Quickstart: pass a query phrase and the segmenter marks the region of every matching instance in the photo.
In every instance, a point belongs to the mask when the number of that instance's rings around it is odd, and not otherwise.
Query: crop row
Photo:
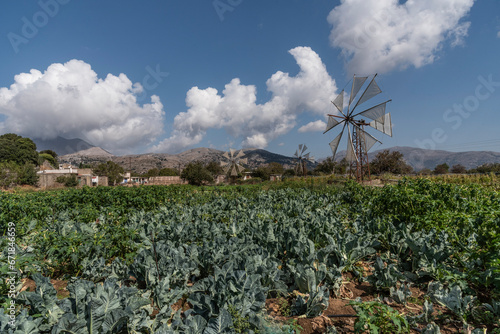
[[[264,190],[258,187],[193,188],[189,187],[117,189],[92,189],[26,194],[0,195],[0,207],[25,211],[18,220],[17,265],[20,276],[35,279],[36,291],[20,293],[17,328],[22,333],[100,333],[125,331],[131,333],[191,333],[270,332],[269,325],[263,312],[266,299],[282,296],[291,300],[290,313],[295,316],[317,317],[328,307],[330,299],[340,296],[346,272],[361,280],[368,280],[380,296],[388,296],[404,305],[410,296],[408,285],[426,290],[426,304],[423,313],[404,317],[397,330],[403,332],[420,323],[431,333],[439,320],[432,317],[432,303],[448,308],[456,321],[466,325],[496,328],[500,310],[499,222],[500,198],[498,193],[473,185],[450,185],[421,180],[404,180],[394,186],[367,188],[349,182],[341,187],[286,187]],[[48,277],[68,280],[69,298],[59,299]],[[0,316],[0,331],[10,332],[6,316]],[[371,276],[364,277],[361,263],[370,263]],[[13,215],[2,210],[1,223],[6,225]],[[190,305],[188,311],[174,307],[180,300]],[[367,304],[358,303],[356,307],[360,313]],[[387,330],[393,331],[394,319]],[[50,206],[36,209],[42,203]]]

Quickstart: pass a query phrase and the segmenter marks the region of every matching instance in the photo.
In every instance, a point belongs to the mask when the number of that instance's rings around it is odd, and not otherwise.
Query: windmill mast
[[[353,168],[351,168],[351,176],[356,178],[357,182],[361,182],[365,180],[370,180],[370,170],[369,166],[368,153],[366,149],[366,139],[364,135],[364,126],[368,125],[362,120],[354,124],[358,125],[353,127],[353,144],[355,151],[356,157],[359,159],[355,159],[352,163]]]
[[[389,100],[364,110],[355,114],[354,110],[359,106],[382,92],[375,81],[376,73],[363,91],[360,97],[356,98],[368,77],[353,77],[352,84],[351,93],[348,100],[346,111],[344,113],[344,89],[332,102],[340,114],[336,115],[328,114],[328,123],[324,134],[338,125],[344,123],[341,132],[330,143],[334,160],[341,138],[347,127],[347,148],[346,159],[349,163],[350,175],[355,178],[359,182],[370,179],[370,173],[368,155],[368,151],[372,148],[375,143],[381,142],[364,130],[367,125],[387,135],[392,136],[392,125],[390,113],[386,113],[386,106]],[[357,116],[367,117],[372,120],[369,124],[363,119],[356,119]]]

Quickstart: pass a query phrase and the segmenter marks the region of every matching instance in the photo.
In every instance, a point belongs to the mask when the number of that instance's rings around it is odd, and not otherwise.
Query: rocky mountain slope
[[[174,168],[180,170],[191,161],[201,161],[205,163],[212,161],[225,161],[224,151],[208,148],[195,148],[175,155],[159,153],[152,153],[136,155],[114,156],[110,153],[97,147],[58,157],[59,161],[71,163],[77,166],[81,163],[94,164],[111,160],[122,166],[125,170],[140,173],[144,173],[153,168]],[[437,150],[427,150],[410,147],[392,147],[389,151],[399,151],[403,154],[406,161],[417,171],[426,168],[433,169],[437,164],[446,163],[451,167],[456,164],[462,164],[468,169],[487,163],[500,163],[500,153],[488,151],[452,152]],[[260,149],[244,149],[244,158],[248,159],[247,167],[254,168],[273,162],[278,162],[286,168],[293,168],[296,164],[296,159]],[[345,152],[339,152],[335,160],[339,160],[345,156]],[[370,160],[374,158],[379,151],[369,153]],[[308,168],[312,169],[317,164],[310,164]]]

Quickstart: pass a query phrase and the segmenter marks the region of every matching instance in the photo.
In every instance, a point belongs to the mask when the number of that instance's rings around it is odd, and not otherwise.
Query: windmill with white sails
[[[294,155],[297,159],[297,164],[295,168],[295,171],[296,175],[301,176],[306,176],[307,174],[307,163],[310,162],[314,162],[314,157],[310,156],[310,153],[305,153],[307,150],[307,146],[304,144],[299,144],[298,149],[295,153]]]
[[[226,161],[221,161],[220,165],[223,169],[225,174],[230,176],[234,181],[238,176],[240,174],[245,170],[245,167],[241,164],[245,164],[249,161],[245,158],[241,158],[245,155],[243,151],[244,150],[240,150],[237,155],[235,150],[230,148],[230,151],[223,154],[223,157],[226,158]]]
[[[356,181],[360,182],[366,179],[370,179],[368,152],[374,144],[380,141],[367,132],[364,128],[368,126],[392,137],[392,126],[390,113],[386,113],[386,106],[391,100],[386,101],[358,112],[358,106],[368,101],[382,92],[375,80],[376,74],[375,74],[358,99],[357,97],[369,77],[353,76],[350,95],[346,97],[346,93],[343,89],[338,96],[332,102],[340,114],[334,115],[328,113],[328,121],[325,133],[337,126],[343,124],[342,130],[330,143],[334,159],[341,139],[347,128],[347,148],[346,159],[350,166],[351,175],[356,177]],[[344,109],[344,99],[348,97],[348,102],[345,103],[346,107]],[[372,120],[368,123],[363,118]]]

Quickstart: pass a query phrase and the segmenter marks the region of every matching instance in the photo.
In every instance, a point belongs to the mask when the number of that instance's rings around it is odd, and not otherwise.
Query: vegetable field
[[[429,181],[404,179],[397,184],[378,188],[361,186],[350,182],[340,185],[321,185],[298,181],[283,184],[224,187],[192,187],[188,186],[121,188],[92,188],[26,193],[0,193],[1,266],[0,333],[197,333],[201,334],[238,333],[500,333],[500,195],[497,191],[474,184],[447,184]],[[7,280],[14,271],[16,280]],[[10,300],[13,290],[18,297]]]

